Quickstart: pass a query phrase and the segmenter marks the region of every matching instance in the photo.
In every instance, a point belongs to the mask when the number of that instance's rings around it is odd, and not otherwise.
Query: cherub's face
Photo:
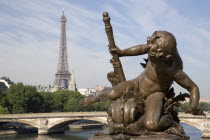
[[[164,51],[163,48],[160,47],[156,44],[150,44],[150,47],[148,55],[149,55],[149,60],[153,62],[163,62],[165,57]]]
[[[171,56],[167,51],[166,48],[162,47],[162,46],[155,42],[156,43],[150,44],[149,45],[150,48],[148,53],[149,57],[149,60],[153,62],[154,63],[162,63],[160,62],[167,63],[168,65],[169,61],[168,57]]]
[[[148,55],[149,53],[149,60],[155,63],[162,63],[162,62],[167,64],[171,64],[173,59],[173,54],[175,50],[176,52],[176,40],[174,36],[170,33],[165,31],[155,31],[152,35],[152,36],[147,39],[147,44],[148,44],[150,49],[149,50]]]

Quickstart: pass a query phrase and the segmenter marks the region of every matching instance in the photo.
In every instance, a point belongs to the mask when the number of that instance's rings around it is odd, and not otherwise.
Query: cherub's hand
[[[109,46],[109,52],[112,53],[116,54],[121,55],[121,51],[117,46],[114,48],[110,48]]]
[[[196,108],[190,108],[192,109],[188,109],[185,113],[188,113],[194,115],[199,115],[206,116],[204,112],[203,111],[203,110]]]
[[[80,103],[83,107],[87,107],[96,102],[96,100],[94,96],[87,96],[89,97],[85,97],[85,99],[83,99]]]

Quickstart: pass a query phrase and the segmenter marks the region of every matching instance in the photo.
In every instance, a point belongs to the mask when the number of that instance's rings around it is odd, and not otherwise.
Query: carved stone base
[[[98,136],[94,136],[88,139],[89,140],[161,140],[159,139],[164,140],[188,140],[191,138],[187,137],[182,137],[175,135],[153,135],[137,136],[131,136],[125,135],[119,134],[121,135],[114,135]]]

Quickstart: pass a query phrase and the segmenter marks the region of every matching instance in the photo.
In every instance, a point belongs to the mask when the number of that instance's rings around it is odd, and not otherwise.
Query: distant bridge
[[[0,114],[0,122],[17,122],[31,125],[32,126],[38,128],[38,134],[63,133],[64,133],[64,126],[81,120],[89,120],[96,121],[102,123],[107,123],[107,113],[105,112],[67,112],[63,113],[61,112],[59,113],[41,113],[21,114]],[[182,123],[184,123],[192,126],[201,130],[202,134],[202,137],[210,137],[210,114],[206,114],[208,115],[206,117],[202,116],[196,116],[188,114],[182,113],[180,113],[179,117]]]
[[[89,120],[96,121],[102,123],[107,123],[107,118],[106,120],[107,113],[105,112],[67,112],[63,113],[62,112],[58,113],[40,113],[20,114],[0,114],[0,122],[17,122],[27,124],[32,126],[38,128],[38,134],[42,134],[59,133],[64,133],[64,126],[65,126],[74,122],[76,122],[82,120]]]
[[[202,137],[206,138],[210,138],[210,116],[209,112],[207,115],[206,113],[206,117],[202,116],[197,116],[189,114],[181,113],[179,114],[179,118],[181,122],[192,126],[200,130],[201,130],[202,134]]]

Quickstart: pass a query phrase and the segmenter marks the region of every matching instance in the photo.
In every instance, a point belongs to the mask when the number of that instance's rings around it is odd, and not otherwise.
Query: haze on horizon
[[[17,1],[13,0],[1,0],[0,3],[0,57],[0,77],[7,76],[13,81],[31,85],[52,85],[57,68],[60,38],[60,18],[64,7],[67,19],[67,46],[69,66],[74,72],[78,88],[91,88],[98,84],[104,86],[111,86],[106,77],[107,73],[113,70],[112,65],[108,62],[111,57],[108,51],[108,42],[106,34],[104,30],[104,24],[102,20],[102,13],[105,11],[109,12],[114,33],[116,44],[119,48],[124,49],[138,44],[142,44],[146,43],[146,38],[152,34],[156,30],[165,30],[174,34],[177,40],[178,49],[184,64],[184,70],[199,87],[201,95],[201,97],[208,97],[210,92],[210,73],[209,75],[210,67],[210,21],[209,8],[210,2],[206,0],[200,1],[192,0],[180,1],[182,0],[172,1],[158,0],[154,1],[150,0],[147,1],[143,0],[136,1],[132,0],[125,1],[119,0],[103,0],[99,1],[95,0],[90,1],[58,0],[45,1],[39,0],[34,1],[22,0]],[[121,58],[127,80],[132,79],[138,76],[143,70],[139,64],[147,55],[142,56]],[[178,94],[180,91],[187,92],[175,84],[175,90]]]

